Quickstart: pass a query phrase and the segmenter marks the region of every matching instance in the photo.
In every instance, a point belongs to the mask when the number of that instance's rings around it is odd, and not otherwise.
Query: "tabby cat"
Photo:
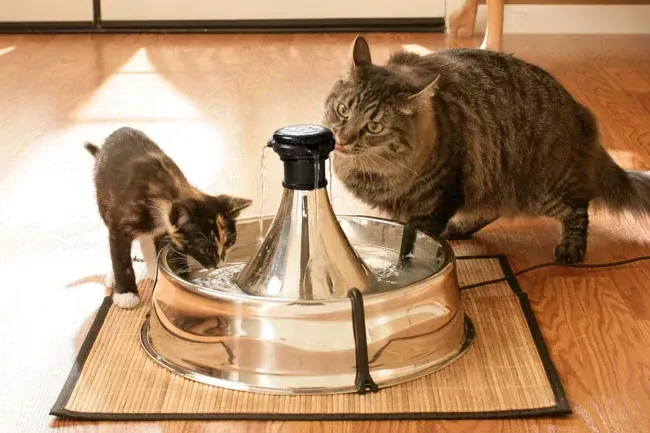
[[[351,67],[345,76],[335,82],[326,98],[323,124],[334,132],[338,144],[332,158],[334,172],[356,197],[407,225],[447,239],[467,238],[501,216],[549,216],[562,223],[561,239],[555,249],[556,260],[569,263],[583,262],[587,247],[588,209],[592,200],[616,212],[629,211],[641,216],[650,214],[650,177],[648,173],[625,171],[612,160],[601,144],[597,122],[590,110],[575,100],[561,84],[543,69],[507,54],[479,49],[452,49],[422,55],[404,51],[393,53],[385,65],[372,64],[369,43],[359,36],[353,44]]]
[[[121,308],[135,308],[140,302],[137,290],[131,255],[132,242],[137,239],[145,259],[149,277],[154,278],[156,270],[156,257],[163,239],[168,238],[179,259],[185,259],[183,270],[187,268],[186,255],[190,256],[207,269],[215,268],[236,241],[236,231],[235,220],[240,212],[252,204],[252,200],[225,195],[214,196],[203,193],[191,185],[174,161],[144,133],[133,128],[123,127],[110,134],[101,148],[91,143],[86,143],[85,148],[95,157],[94,178],[97,202],[101,217],[108,228],[112,269],[106,279],[106,286],[113,287],[113,302]]]

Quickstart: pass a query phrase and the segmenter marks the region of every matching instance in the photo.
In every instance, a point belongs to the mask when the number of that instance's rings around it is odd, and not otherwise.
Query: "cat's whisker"
[[[172,264],[182,264],[186,262],[186,259],[180,258],[172,258],[168,259],[168,262]]]
[[[192,270],[190,267],[187,267],[183,268],[177,268],[174,270],[178,273],[182,273],[189,272]]]
[[[387,174],[386,172],[376,160],[374,160],[370,154],[367,154],[363,156],[366,160],[372,162],[378,169],[381,173],[386,174]]]
[[[174,246],[172,245],[170,245],[170,250],[174,253],[178,254],[179,255],[183,255],[183,252],[182,252]]]
[[[373,156],[369,154],[365,156],[367,157],[367,159],[374,163],[377,168],[378,172],[379,172],[385,176],[388,177],[390,177],[390,173],[379,163],[372,157]]]
[[[390,160],[378,154],[370,155],[370,154],[367,156],[373,157],[377,157],[381,159],[387,163],[390,164],[396,168],[402,168],[414,174],[417,178],[421,178],[421,175],[417,172],[411,168],[403,164],[393,161]]]
[[[368,175],[370,171],[369,166],[366,161],[362,158],[358,160],[360,164],[360,171],[362,172],[364,179],[364,181],[369,182]]]

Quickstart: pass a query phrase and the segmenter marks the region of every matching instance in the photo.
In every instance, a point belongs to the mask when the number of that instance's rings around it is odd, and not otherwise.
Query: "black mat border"
[[[557,371],[553,363],[527,295],[521,288],[516,278],[511,278],[508,285],[518,298],[556,400],[555,406],[534,409],[479,412],[454,412],[367,414],[351,414],[347,413],[331,414],[265,414],[261,413],[243,414],[239,413],[233,414],[220,413],[216,414],[190,414],[176,413],[154,414],[102,413],[77,412],[65,409],[86,360],[104,322],[112,302],[110,297],[105,297],[91,326],[60,394],[50,411],[50,415],[64,419],[94,421],[162,421],[166,420],[189,421],[232,421],[236,420],[291,421],[334,421],[353,420],[357,421],[384,420],[456,420],[501,419],[566,416],[573,414]],[[498,259],[505,276],[512,276],[512,270],[506,255],[488,255],[458,256],[456,260],[485,259]]]

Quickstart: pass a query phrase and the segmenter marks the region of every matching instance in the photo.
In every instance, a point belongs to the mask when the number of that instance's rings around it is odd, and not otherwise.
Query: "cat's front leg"
[[[412,216],[406,224],[404,228],[400,253],[400,257],[403,262],[407,258],[412,254],[415,242],[417,229],[435,238],[440,238],[450,220],[456,213],[461,206],[462,201],[459,196],[450,191],[442,195],[434,209],[430,214],[421,216]]]
[[[111,264],[111,268],[107,273],[104,280],[105,287],[110,288],[112,289],[114,286],[114,276],[112,266]]]
[[[147,277],[152,280],[154,280],[156,276],[157,268],[157,250],[153,236],[148,234],[143,234],[138,237],[138,242],[140,246],[140,249],[143,255],[147,270]]]
[[[562,224],[562,230],[561,239],[555,249],[556,260],[559,262],[572,264],[584,261],[587,248],[587,242],[589,221],[588,210],[589,203],[586,201],[578,203],[557,203],[552,206],[549,215],[559,220]]]
[[[140,299],[137,290],[136,279],[134,273],[131,255],[131,249],[132,241],[131,237],[122,233],[118,230],[110,230],[109,237],[110,249],[114,280],[113,295],[113,301],[118,307],[126,309],[132,309],[139,305]]]

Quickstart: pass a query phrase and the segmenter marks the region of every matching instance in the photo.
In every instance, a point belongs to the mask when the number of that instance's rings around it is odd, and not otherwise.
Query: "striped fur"
[[[355,41],[351,68],[346,76],[335,82],[326,99],[323,123],[335,133],[338,145],[332,158],[334,171],[348,189],[361,200],[401,221],[429,231],[432,235],[455,239],[468,237],[501,216],[549,216],[560,221],[564,230],[555,252],[557,259],[564,262],[584,261],[587,242],[589,204],[594,200],[616,211],[629,210],[644,214],[650,212],[650,178],[647,173],[626,172],[614,163],[601,145],[596,120],[590,110],[575,100],[563,86],[544,70],[507,54],[477,49],[452,49],[426,55],[403,52],[394,53],[385,66],[373,64],[367,42],[359,36]]]

